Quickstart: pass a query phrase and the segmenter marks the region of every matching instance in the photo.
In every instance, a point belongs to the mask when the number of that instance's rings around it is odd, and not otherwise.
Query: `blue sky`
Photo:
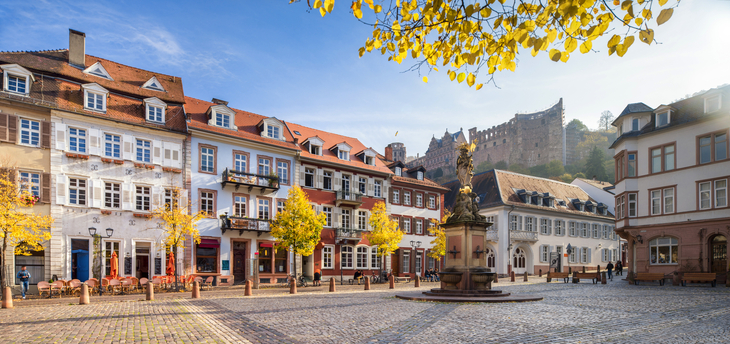
[[[372,28],[358,23],[348,9],[349,1],[338,0],[332,14],[322,18],[316,11],[306,12],[306,3],[288,4],[287,0],[251,1],[48,1],[4,0],[0,7],[0,51],[39,50],[68,48],[68,28],[86,32],[86,53],[136,67],[183,78],[186,95],[206,100],[213,98],[228,100],[233,107],[355,137],[382,153],[384,145],[396,141],[405,143],[409,154],[424,153],[432,136],[441,137],[446,129],[453,131],[475,127],[480,130],[505,122],[516,114],[545,109],[563,97],[567,122],[576,117],[595,129],[601,111],[610,110],[617,116],[628,103],[643,102],[653,107],[679,99],[689,94],[730,82],[730,19],[730,0],[683,0],[670,21],[656,29],[655,38],[661,44],[648,46],[637,41],[623,58],[608,55],[604,42],[594,44],[597,53],[573,54],[567,64],[551,62],[544,53],[534,58],[528,54],[520,56],[517,71],[497,73],[497,88],[487,84],[479,91],[449,80],[444,70],[429,74],[429,83],[423,83],[417,73],[405,71],[411,64],[388,62],[382,55],[371,53],[358,58],[358,49],[371,34]]]

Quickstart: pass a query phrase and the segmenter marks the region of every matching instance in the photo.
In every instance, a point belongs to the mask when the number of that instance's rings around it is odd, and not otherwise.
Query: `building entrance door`
[[[716,273],[722,273],[726,272],[728,264],[727,259],[727,237],[720,235],[716,235],[718,236],[714,236],[710,243],[711,260],[710,264],[711,272]]]
[[[525,272],[526,256],[525,251],[521,248],[516,248],[513,254],[513,266],[512,268],[516,275],[517,274],[522,274]]]
[[[245,242],[234,242],[233,249],[233,271],[234,279],[238,284],[246,280],[246,271],[245,266],[246,258],[245,260],[246,255]]]

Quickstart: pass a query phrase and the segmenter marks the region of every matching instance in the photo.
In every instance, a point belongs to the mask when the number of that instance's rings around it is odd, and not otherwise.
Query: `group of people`
[[[424,273],[424,277],[430,282],[439,282],[440,280],[438,273],[438,269],[429,269]]]
[[[616,265],[609,261],[606,267],[607,273],[608,278],[612,280],[613,278],[613,271],[615,268],[616,274],[617,275],[622,275],[623,265],[622,267],[622,263],[620,260],[616,262]]]

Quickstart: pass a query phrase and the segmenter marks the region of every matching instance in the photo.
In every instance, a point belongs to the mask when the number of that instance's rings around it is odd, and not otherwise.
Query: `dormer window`
[[[283,133],[284,123],[273,117],[262,119],[257,126],[260,130],[260,135],[263,137],[284,141],[285,139]]]
[[[667,125],[670,123],[670,111],[668,110],[663,112],[656,114],[656,127],[659,127]]]
[[[365,164],[370,165],[374,165],[374,161],[373,157],[367,156],[366,155],[364,160]]]
[[[16,64],[8,64],[6,65],[0,65],[3,71],[3,79],[4,91],[26,95],[29,94],[31,82],[35,80],[31,72],[24,68]]]
[[[215,125],[218,126],[227,128],[230,127],[230,115],[216,112],[214,117],[215,119]]]
[[[276,126],[268,125],[267,126],[267,135],[268,137],[278,139],[280,136],[280,128]]]
[[[144,99],[146,110],[146,117],[147,121],[161,123],[165,123],[165,117],[166,103],[155,97]]]
[[[395,175],[400,177],[401,175],[402,177],[402,171],[401,167],[395,167]]]
[[[158,79],[154,76],[152,78],[145,83],[142,87],[146,89],[163,92],[165,92],[165,90],[161,85],[161,84]]]
[[[339,159],[344,160],[350,160],[349,157],[349,151],[338,150],[338,155]]]
[[[531,204],[532,202],[532,196],[528,195],[526,195],[525,198],[525,203],[527,204]]]
[[[95,83],[82,85],[84,92],[84,109],[103,112],[107,111],[107,101],[108,91],[99,85]]]
[[[338,158],[342,160],[349,161],[350,159],[350,152],[352,148],[352,146],[351,146],[345,142],[341,142],[329,148]]]
[[[235,116],[235,111],[230,108],[225,104],[221,104],[215,103],[218,105],[214,105],[209,108],[208,113],[209,114],[208,125],[215,126],[228,129],[237,130],[237,128],[234,124]],[[218,101],[215,98],[214,101]]]
[[[113,79],[105,69],[100,62],[96,62],[96,63],[84,70],[83,73],[103,78],[108,80],[113,81]]]
[[[718,111],[721,107],[721,96],[722,95],[718,94],[717,95],[709,97],[704,99],[704,107],[705,111],[704,111],[706,114],[711,113]]]
[[[321,155],[321,146],[311,145],[310,146],[310,153],[316,155]]]
[[[419,180],[423,180],[423,173],[422,171],[418,171],[417,174],[417,179]]]

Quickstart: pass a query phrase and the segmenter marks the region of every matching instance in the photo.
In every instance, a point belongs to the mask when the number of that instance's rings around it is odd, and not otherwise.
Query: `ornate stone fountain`
[[[398,294],[398,298],[413,300],[452,302],[500,302],[533,301],[542,300],[542,297],[524,295],[518,296],[491,289],[491,284],[495,280],[496,272],[492,272],[487,266],[485,250],[486,244],[486,230],[491,225],[484,216],[479,214],[478,199],[476,194],[472,190],[471,179],[473,175],[473,165],[471,153],[475,146],[464,143],[459,146],[460,155],[457,160],[457,176],[461,184],[455,203],[453,213],[441,226],[445,231],[447,253],[444,259],[444,270],[439,273],[441,287],[420,293]]]

